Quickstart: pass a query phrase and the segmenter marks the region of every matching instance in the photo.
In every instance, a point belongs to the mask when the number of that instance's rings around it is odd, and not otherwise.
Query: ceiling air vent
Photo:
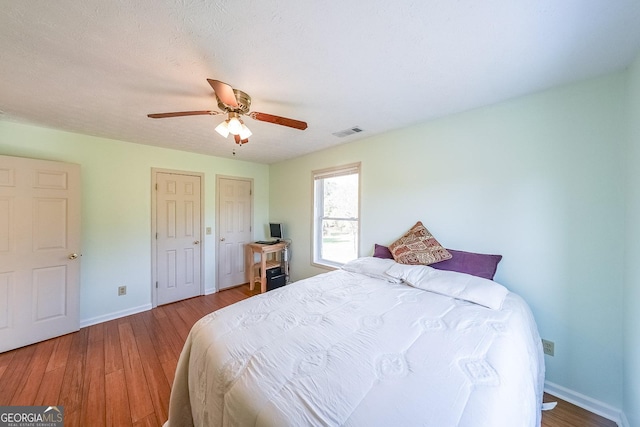
[[[333,135],[340,138],[348,136],[353,134],[358,133],[363,131],[364,130],[356,126],[345,130],[333,133],[331,134]]]

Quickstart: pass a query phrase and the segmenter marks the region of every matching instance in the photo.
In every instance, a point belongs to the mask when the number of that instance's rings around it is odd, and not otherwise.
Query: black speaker
[[[281,267],[275,267],[267,270],[266,271],[267,287],[267,291],[275,289],[285,285],[286,281],[286,277]]]

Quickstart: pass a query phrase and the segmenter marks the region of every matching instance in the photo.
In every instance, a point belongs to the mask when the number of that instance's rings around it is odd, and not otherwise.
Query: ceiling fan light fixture
[[[230,131],[228,125],[228,120],[226,120],[222,122],[215,128],[215,131],[225,138],[229,135]]]
[[[241,146],[247,142],[252,133],[244,123],[240,117],[244,115],[248,116],[255,120],[288,127],[300,130],[307,130],[307,123],[302,121],[292,119],[259,112],[250,112],[251,97],[246,93],[218,80],[207,79],[213,90],[218,103],[219,111],[208,110],[188,111],[184,111],[148,114],[147,116],[154,119],[176,117],[200,115],[210,115],[227,114],[227,119],[220,123],[215,128],[216,132],[225,138],[233,133],[235,143]]]
[[[238,135],[241,132],[242,128],[242,124],[240,120],[236,117],[231,117],[228,121],[228,128],[230,133],[234,135]]]
[[[252,133],[247,126],[243,123],[239,135],[242,140],[248,139],[252,134]]]

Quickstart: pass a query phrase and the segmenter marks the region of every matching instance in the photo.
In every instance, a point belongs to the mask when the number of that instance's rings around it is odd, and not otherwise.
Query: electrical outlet
[[[548,340],[542,339],[543,349],[544,354],[551,356],[554,356],[554,342]]]
[[[211,227],[206,227],[206,233],[207,235],[211,235],[212,234],[212,230]]]
[[[119,286],[118,289],[118,296],[121,296],[126,295],[126,286]]]

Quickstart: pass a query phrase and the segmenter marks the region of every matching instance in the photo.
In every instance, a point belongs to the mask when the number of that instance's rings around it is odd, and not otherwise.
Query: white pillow
[[[346,271],[360,274],[394,283],[402,283],[401,279],[390,276],[385,272],[396,263],[394,260],[371,257],[361,257],[346,263],[341,268]]]
[[[428,266],[418,265],[406,265],[396,263],[386,271],[387,275],[400,279],[409,285],[414,287],[478,304],[496,310],[500,310],[506,296],[509,292],[505,287],[493,281],[468,274],[451,271],[438,270]]]

